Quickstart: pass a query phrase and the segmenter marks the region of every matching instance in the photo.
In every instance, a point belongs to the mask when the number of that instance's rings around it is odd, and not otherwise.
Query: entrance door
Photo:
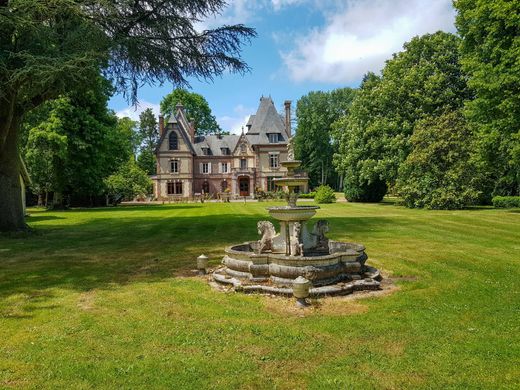
[[[240,196],[248,196],[250,195],[249,186],[249,178],[247,177],[243,177],[245,178],[239,178],[239,188]]]

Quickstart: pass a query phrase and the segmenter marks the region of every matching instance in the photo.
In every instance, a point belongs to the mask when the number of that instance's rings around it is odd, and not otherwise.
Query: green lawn
[[[147,388],[264,388],[268,389],[335,388],[440,388],[519,388],[520,384],[520,210],[480,209],[460,211],[434,211],[410,210],[387,203],[375,205],[341,203],[323,206],[316,217],[330,219],[330,238],[365,243],[370,263],[392,279],[399,288],[388,294],[319,300],[311,310],[295,310],[293,302],[278,298],[217,292],[191,271],[198,255],[205,252],[216,266],[226,245],[256,239],[256,220],[266,218],[265,203],[168,205],[50,212],[32,210],[28,222],[36,232],[28,236],[0,237],[0,388],[132,389]]]

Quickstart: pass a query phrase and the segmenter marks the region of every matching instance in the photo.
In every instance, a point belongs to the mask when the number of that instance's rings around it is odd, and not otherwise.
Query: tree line
[[[520,18],[520,3],[502,0],[493,2],[460,0],[454,3],[458,13],[456,19],[457,34],[441,32],[416,37],[404,44],[404,51],[395,54],[386,63],[380,74],[366,73],[359,88],[354,90],[348,88],[327,92],[312,92],[298,100],[296,114],[297,120],[296,153],[309,173],[312,184],[329,184],[343,190],[350,201],[380,201],[387,193],[399,195],[408,207],[444,208],[458,208],[477,203],[487,203],[496,195],[520,195]]]

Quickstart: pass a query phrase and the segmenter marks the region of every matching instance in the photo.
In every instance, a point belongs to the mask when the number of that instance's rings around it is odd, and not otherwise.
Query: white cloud
[[[122,110],[116,112],[116,115],[121,118],[124,117],[128,117],[135,121],[139,120],[139,116],[142,112],[148,108],[151,108],[155,116],[159,116],[160,112],[160,106],[161,105],[145,101],[141,101],[135,106],[130,106]]]
[[[222,116],[217,118],[217,121],[221,127],[224,131],[228,131],[233,134],[241,134],[242,128],[247,122],[249,116],[255,112],[254,109],[244,107],[242,104],[240,104],[234,107],[232,116]]]
[[[271,3],[274,10],[277,11],[284,7],[298,4],[303,2],[306,0],[271,0]]]
[[[341,82],[349,83],[359,81],[367,71],[379,71],[392,54],[401,50],[403,44],[414,36],[435,32],[439,30],[454,31],[454,21],[455,13],[450,0],[369,0],[359,1],[349,0],[342,8],[325,11],[326,25],[320,29],[314,29],[305,35],[295,39],[295,49],[280,53],[291,78],[296,81]],[[275,2],[291,2],[291,0],[271,0]]]

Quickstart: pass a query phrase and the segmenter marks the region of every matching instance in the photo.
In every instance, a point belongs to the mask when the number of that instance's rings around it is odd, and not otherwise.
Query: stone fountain
[[[294,159],[292,138],[288,146],[288,161],[282,161],[281,165],[287,168],[287,176],[275,179],[276,186],[288,188],[288,204],[284,206],[268,207],[268,211],[271,217],[280,223],[280,233],[276,232],[274,225],[269,221],[258,221],[257,226],[258,232],[261,236],[260,240],[234,245],[225,249],[225,255],[222,261],[222,266],[213,271],[213,279],[220,284],[231,285],[235,291],[272,293],[293,296],[293,289],[305,278],[310,284],[309,295],[314,296],[349,294],[354,291],[379,289],[381,277],[379,270],[366,265],[367,256],[364,245],[330,240],[325,236],[329,229],[328,220],[317,220],[309,232],[307,221],[317,213],[318,206],[297,206],[298,193],[295,189],[307,184],[308,180],[306,175],[296,173],[296,169],[300,166],[301,162]]]

